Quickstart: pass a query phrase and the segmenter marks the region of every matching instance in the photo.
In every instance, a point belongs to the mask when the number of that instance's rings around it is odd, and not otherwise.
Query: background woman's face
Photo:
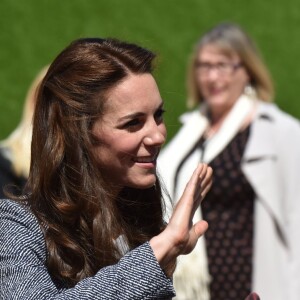
[[[95,123],[93,129],[93,133],[98,139],[100,143],[94,149],[99,165],[100,170],[107,180],[121,187],[127,186],[138,188],[147,188],[153,186],[156,180],[156,160],[161,147],[165,141],[166,135],[166,129],[163,120],[163,103],[158,88],[154,79],[151,74],[143,74],[141,75],[130,75],[122,82],[110,91],[105,106],[104,116]]]
[[[212,111],[216,110],[220,112],[224,111],[225,112],[229,110],[243,92],[245,86],[249,81],[249,77],[246,70],[241,63],[239,56],[235,53],[230,56],[224,54],[217,46],[208,44],[199,51],[197,59],[196,79],[202,93],[203,97],[210,107]]]

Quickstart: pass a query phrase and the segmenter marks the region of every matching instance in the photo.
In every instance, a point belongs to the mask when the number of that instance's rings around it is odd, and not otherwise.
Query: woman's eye
[[[123,127],[126,129],[131,130],[140,125],[140,120],[138,119],[134,119],[132,120],[131,120],[124,124]]]
[[[219,70],[224,70],[228,69],[229,64],[227,63],[219,63],[218,62],[217,67]]]
[[[156,120],[161,122],[163,120],[163,116],[165,112],[165,111],[164,109],[161,109],[157,110],[154,116]]]
[[[138,125],[139,124],[139,120],[138,119],[134,119],[130,121],[125,124],[125,126],[129,127]]]

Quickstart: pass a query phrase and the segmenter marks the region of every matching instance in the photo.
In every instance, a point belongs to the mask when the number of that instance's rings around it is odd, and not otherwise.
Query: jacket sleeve
[[[280,144],[281,142],[282,157],[282,179],[284,182],[284,190],[283,197],[285,214],[286,232],[289,255],[289,260],[288,275],[289,273],[288,283],[289,299],[299,299],[300,289],[300,230],[299,232],[300,224],[300,187],[299,180],[300,172],[299,174],[300,166],[300,124],[297,120],[289,124],[290,126],[280,128],[277,130],[282,130]]]
[[[36,219],[26,208],[9,200],[0,200],[0,298],[4,300],[18,299],[26,300],[33,299],[38,300],[45,299],[49,300],[90,299],[109,299],[113,300],[120,299],[170,299],[174,295],[174,291],[172,283],[170,279],[166,277],[159,265],[148,242],[127,253],[117,264],[101,269],[95,276],[87,278],[78,283],[74,288],[66,289],[57,289],[49,274],[45,265],[47,252],[42,232]]]

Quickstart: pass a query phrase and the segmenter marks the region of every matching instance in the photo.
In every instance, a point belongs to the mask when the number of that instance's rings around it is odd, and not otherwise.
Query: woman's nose
[[[164,124],[158,124],[154,123],[149,129],[144,139],[144,143],[149,146],[151,145],[156,146],[160,146],[165,143],[166,137],[166,128]]]
[[[212,68],[208,71],[207,75],[207,79],[210,80],[215,80],[219,78],[219,70],[216,68]]]

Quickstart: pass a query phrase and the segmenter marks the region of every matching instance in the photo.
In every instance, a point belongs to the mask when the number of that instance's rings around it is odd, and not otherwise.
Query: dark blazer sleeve
[[[26,207],[8,200],[0,200],[0,299],[7,300],[21,300],[62,299],[66,300],[73,299],[94,299],[114,300],[119,299],[125,300],[144,299],[170,299],[175,295],[171,280],[165,276],[156,259],[148,242],[127,253],[117,264],[101,269],[95,276],[87,278],[78,283],[74,288],[58,290],[51,278],[45,265],[47,252],[42,232],[36,219]]]

